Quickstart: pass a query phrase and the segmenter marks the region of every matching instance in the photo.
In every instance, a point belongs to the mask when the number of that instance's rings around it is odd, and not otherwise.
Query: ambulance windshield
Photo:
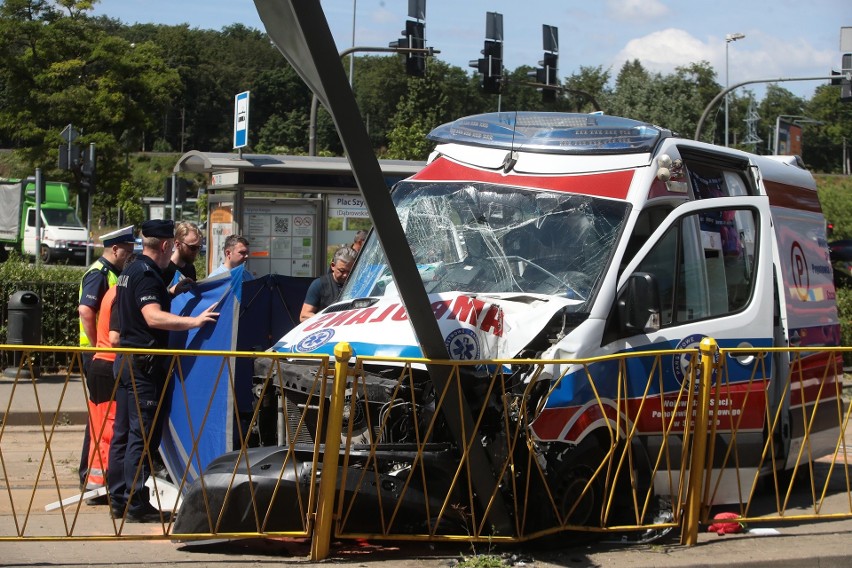
[[[527,189],[469,182],[433,183],[401,182],[395,189],[393,199],[427,293],[458,292],[492,294],[522,293],[565,296],[583,303],[594,295],[612,255],[628,211],[627,203],[575,194],[536,191]],[[341,296],[341,300],[398,293],[377,238],[371,238],[363,250]]]

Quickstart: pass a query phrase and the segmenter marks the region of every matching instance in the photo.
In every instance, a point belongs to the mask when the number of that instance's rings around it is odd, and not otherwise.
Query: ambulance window
[[[688,165],[690,183],[695,199],[704,199],[717,197],[742,196],[749,194],[747,183],[740,172],[723,169],[718,167],[692,163]]]
[[[755,252],[755,211],[748,209],[710,209],[685,217],[671,228],[642,262],[637,270],[654,274],[659,286],[662,312],[660,321],[664,327],[735,312],[745,308],[751,296],[756,263]]]
[[[638,250],[645,244],[650,236],[665,219],[673,209],[672,205],[667,204],[665,205],[648,207],[640,212],[635,225],[628,241],[621,261],[619,274],[621,273],[629,262],[633,259]]]
[[[675,226],[666,233],[655,247],[645,258],[638,268],[638,272],[646,272],[655,275],[659,288],[662,312],[661,317],[662,326],[672,324],[675,302],[674,302],[676,283],[675,275],[679,273],[678,268],[682,263],[679,258],[679,248],[680,233],[679,226]]]
[[[745,196],[749,194],[747,186],[741,174],[729,171],[725,171],[724,174],[726,185],[728,189],[728,195],[735,196]]]

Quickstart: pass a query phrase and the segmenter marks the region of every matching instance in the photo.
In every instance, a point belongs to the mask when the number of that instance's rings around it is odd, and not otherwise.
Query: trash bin
[[[42,309],[40,299],[36,293],[29,291],[18,291],[11,295],[8,304],[7,338],[6,343],[10,345],[41,345],[41,323]],[[13,366],[4,371],[5,376],[17,377],[22,352],[14,350],[12,362]],[[21,369],[21,377],[30,378],[29,369]],[[38,368],[34,364],[33,369],[36,379],[39,373]]]

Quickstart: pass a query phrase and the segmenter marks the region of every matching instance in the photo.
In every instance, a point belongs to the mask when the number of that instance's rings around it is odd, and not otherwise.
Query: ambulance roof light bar
[[[539,112],[500,112],[483,114],[462,118],[435,128],[428,136],[429,140],[440,143],[452,143],[518,151],[541,153],[583,155],[621,153],[650,153],[662,137],[672,136],[669,131],[634,120],[596,114]]]

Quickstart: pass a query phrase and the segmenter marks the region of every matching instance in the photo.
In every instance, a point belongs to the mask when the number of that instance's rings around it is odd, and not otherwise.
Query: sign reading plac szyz
[[[235,95],[234,120],[234,149],[241,148],[248,145],[249,104],[249,90]]]

